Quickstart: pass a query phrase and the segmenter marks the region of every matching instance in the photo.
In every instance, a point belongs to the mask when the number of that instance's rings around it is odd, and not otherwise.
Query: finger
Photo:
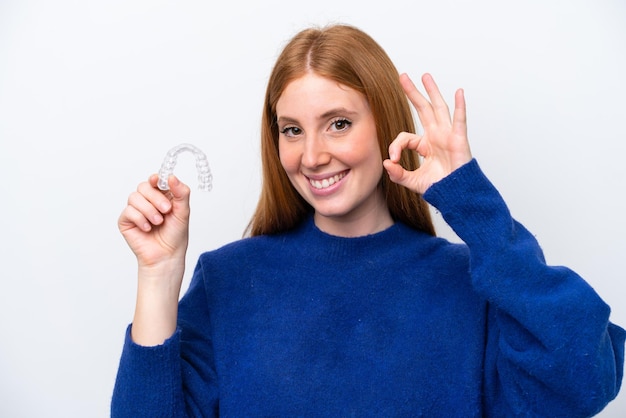
[[[445,121],[450,122],[450,114],[448,106],[440,92],[440,91],[432,76],[428,73],[425,73],[422,77],[422,82],[430,99],[434,114],[438,121]]]
[[[172,208],[171,212],[177,220],[183,224],[187,224],[189,220],[190,210],[189,202],[190,196],[190,190],[188,186],[180,181],[175,175],[169,175],[168,182],[169,189],[168,193],[171,200]]]
[[[153,225],[160,225],[163,221],[163,216],[159,209],[141,193],[139,192],[133,192],[128,199],[128,207],[134,210],[129,210],[129,214],[136,218],[135,224],[145,230],[143,224],[137,223],[146,221],[151,223]],[[139,218],[135,211],[141,215],[143,219]]]
[[[141,194],[156,208],[163,214],[168,213],[171,209],[173,207],[167,194],[157,188],[158,176],[154,174],[149,177],[148,182],[142,183],[139,185],[137,191]]]
[[[456,135],[465,136],[467,135],[467,125],[466,104],[463,89],[458,89],[455,94],[455,107],[453,117],[453,131]]]
[[[422,136],[412,133],[402,132],[393,140],[389,147],[389,159],[396,163],[400,161],[402,150],[409,149],[416,150],[420,155],[424,156],[427,152],[422,145]]]
[[[435,120],[433,109],[430,103],[419,91],[408,75],[405,73],[400,75],[400,82],[406,95],[417,110],[419,119],[423,125],[427,125]]]
[[[158,185],[160,177],[156,174],[152,174],[149,178],[149,183],[152,188],[156,189],[169,200],[173,199],[171,193],[169,189],[165,190],[161,190],[161,189]]]
[[[189,214],[189,207],[190,189],[187,185],[183,183],[175,176],[171,175],[168,179],[168,184],[170,189],[169,193],[173,207],[176,212],[181,211],[181,214]]]
[[[188,200],[190,193],[190,189],[187,185],[183,183],[174,175],[170,175],[168,179],[168,184],[174,200],[183,201]]]
[[[413,171],[408,171],[398,163],[392,161],[388,159],[383,161],[383,165],[391,181],[407,188],[410,190],[417,191],[415,184],[416,173]]]
[[[136,227],[140,229],[145,232],[149,232],[152,228],[151,222],[138,210],[134,206],[128,205],[124,210],[120,216],[118,222],[118,226],[121,232],[123,232]]]
[[[400,164],[389,159],[383,160],[383,165],[388,174],[392,182],[398,183],[404,175],[405,170]]]

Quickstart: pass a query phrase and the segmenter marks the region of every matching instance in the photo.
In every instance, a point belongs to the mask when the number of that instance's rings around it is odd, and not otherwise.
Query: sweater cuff
[[[510,231],[513,220],[505,203],[498,191],[483,173],[476,159],[471,160],[427,189],[423,196],[425,200],[439,211],[446,222],[463,241],[468,244],[488,244],[493,245],[494,231]]]
[[[171,382],[171,373],[177,373],[176,370],[180,361],[180,331],[178,330],[161,345],[153,346],[142,346],[134,342],[131,335],[132,324],[127,327],[121,362],[121,370],[129,379],[143,382],[149,387],[149,381],[158,384],[162,384],[166,382]]]
[[[114,389],[111,407],[111,417],[144,416],[175,416],[169,412],[178,399],[177,394],[180,390],[181,381],[180,362],[180,334],[178,330],[161,345],[150,347],[141,346],[132,341],[131,332],[132,324],[127,327],[124,345]]]

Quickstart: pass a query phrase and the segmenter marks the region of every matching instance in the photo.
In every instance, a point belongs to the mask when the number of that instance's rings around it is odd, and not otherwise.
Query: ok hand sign
[[[467,136],[466,111],[463,89],[456,90],[454,114],[451,120],[449,109],[434,80],[430,74],[424,74],[421,80],[431,101],[425,98],[406,74],[402,74],[399,79],[407,96],[416,109],[425,133],[421,135],[404,132],[399,134],[389,147],[390,158],[382,162],[391,180],[416,192],[422,194],[434,183],[445,177],[453,171],[471,160],[472,157]],[[419,169],[412,171],[408,171],[399,164],[400,154],[405,149],[411,149],[416,151],[423,158]]]

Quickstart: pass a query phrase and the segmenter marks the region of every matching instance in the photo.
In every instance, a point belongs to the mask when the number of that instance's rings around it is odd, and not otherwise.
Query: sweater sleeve
[[[161,345],[153,347],[146,347],[135,344],[130,337],[131,324],[127,329],[111,403],[111,418],[134,417],[160,417],[175,418],[179,417],[218,416],[218,393],[213,363],[212,345],[209,337],[207,307],[201,268],[198,263],[188,290],[179,305],[178,327],[175,333]]]
[[[618,394],[623,374],[625,330],[609,322],[610,309],[587,283],[573,271],[565,267],[547,265],[540,247],[532,234],[512,218],[501,196],[481,171],[475,159],[427,189],[424,198],[441,212],[444,219],[470,249],[470,275],[474,289],[488,302],[488,322],[484,371],[484,407],[487,416],[528,416],[581,417],[594,415]]]

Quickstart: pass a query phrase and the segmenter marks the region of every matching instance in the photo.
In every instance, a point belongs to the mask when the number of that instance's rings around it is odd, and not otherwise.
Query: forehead
[[[325,111],[329,108],[341,107],[355,111],[366,110],[368,107],[366,97],[359,92],[334,80],[311,73],[307,74],[294,80],[287,84],[276,104],[276,110],[277,116],[301,112],[310,114],[312,112],[316,113]]]

